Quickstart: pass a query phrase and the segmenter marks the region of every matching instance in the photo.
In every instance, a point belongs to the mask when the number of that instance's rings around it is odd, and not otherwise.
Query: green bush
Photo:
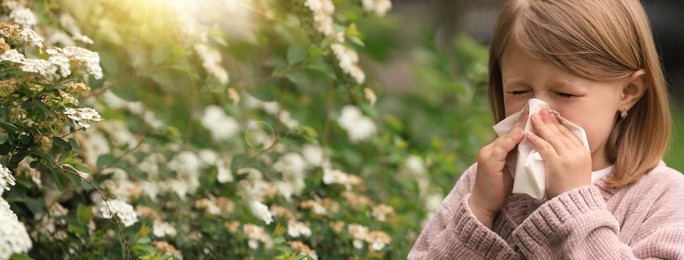
[[[104,258],[281,258],[404,258],[427,220],[465,168],[473,162],[477,150],[493,136],[485,94],[487,49],[465,37],[458,37],[448,53],[438,48],[431,35],[425,35],[410,69],[418,94],[396,95],[362,67],[366,64],[391,62],[389,56],[402,48],[392,37],[401,33],[400,23],[384,16],[390,1],[322,0],[182,1],[38,0],[3,2],[0,11],[0,65],[1,161],[5,204],[0,215],[19,236],[0,238],[0,258],[15,257]]]

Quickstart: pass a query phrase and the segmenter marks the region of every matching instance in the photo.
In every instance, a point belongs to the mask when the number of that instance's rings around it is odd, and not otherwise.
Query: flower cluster
[[[0,198],[0,259],[9,259],[13,253],[26,253],[32,248],[32,243],[27,232],[26,228],[22,223],[18,221],[17,216],[12,212],[8,203],[4,199]]]
[[[355,143],[366,140],[372,136],[377,130],[375,123],[369,118],[363,115],[361,111],[358,107],[348,105],[343,107],[340,115],[337,121],[340,126],[347,131],[348,136],[351,141]]]
[[[346,73],[350,75],[359,84],[364,83],[365,79],[365,74],[358,65],[358,56],[357,52],[344,46],[344,45],[337,43],[331,45],[331,49],[332,49],[339,63],[339,67]]]
[[[80,108],[76,109],[70,108],[66,108],[63,113],[71,119],[76,121],[78,125],[83,126],[81,127],[87,128],[91,126],[94,122],[98,122],[103,120],[97,111],[91,108]]]
[[[384,16],[390,8],[391,10],[392,5],[390,0],[363,0],[362,3],[363,3],[363,7],[366,11],[375,13],[375,14],[379,16]]]
[[[9,169],[1,165],[0,166],[0,195],[2,195],[3,191],[6,190],[10,190],[10,186],[14,186],[15,184],[15,178],[12,174]]]
[[[104,204],[99,208],[102,217],[107,219],[111,218],[115,214],[119,218],[124,226],[128,227],[133,225],[138,222],[138,216],[133,207],[129,204],[123,201],[119,200],[111,200]]]
[[[331,0],[306,0],[304,4],[307,7],[313,12],[314,25],[317,30],[324,35],[333,38],[337,37],[335,32],[333,28],[333,20],[332,16],[335,11],[335,6]]]

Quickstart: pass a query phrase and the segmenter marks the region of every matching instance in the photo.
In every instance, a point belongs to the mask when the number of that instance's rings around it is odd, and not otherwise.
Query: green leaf
[[[84,165],[80,164],[74,164],[76,165],[71,165],[79,171],[85,173],[90,174],[94,172],[91,169]]]
[[[9,154],[10,151],[12,147],[10,143],[11,142],[6,142],[0,145],[0,155],[5,155]]]
[[[77,208],[77,213],[76,217],[78,222],[83,225],[87,225],[87,224],[93,217],[93,215],[92,208],[84,205],[85,204],[79,204]]]
[[[87,231],[84,228],[72,225],[68,225],[68,229],[72,232],[79,235],[83,235],[86,234]]]
[[[248,167],[247,166],[248,162],[252,161],[250,160],[252,159],[244,154],[239,154],[234,156],[233,157],[231,163],[231,170],[232,172],[236,172],[238,168]]]
[[[10,260],[31,260],[34,259],[26,255],[22,254],[15,253],[11,255]]]
[[[308,54],[308,48],[302,45],[293,45],[289,47],[287,55],[288,64],[291,66],[296,64],[300,62],[306,58]]]
[[[57,187],[58,187],[59,191],[63,191],[65,187],[65,184],[64,173],[63,173],[57,168],[55,168],[51,167],[50,170],[52,176],[54,180]]]
[[[20,149],[13,155],[10,161],[10,165],[16,165],[20,162],[27,156],[31,153],[30,152],[28,149]]]
[[[5,122],[1,122],[3,123],[0,123],[0,127],[1,127],[7,131],[7,132],[11,133],[15,133],[19,132],[19,128],[18,128],[13,124]]]
[[[58,146],[63,149],[71,149],[71,146],[65,141],[61,138],[57,137],[53,137],[53,144]]]
[[[82,181],[81,177],[80,177],[75,174],[78,174],[77,170],[72,167],[66,165],[62,167],[64,167],[65,171],[69,171],[68,172],[64,172],[63,175],[66,175],[75,186],[80,188],[81,186]]]
[[[73,150],[78,152],[80,151],[80,147],[76,140],[72,138],[70,138],[68,142],[72,149]]]
[[[23,134],[19,136],[19,142],[25,145],[29,144],[31,141],[31,139],[29,135]]]
[[[108,166],[109,166],[117,160],[117,158],[110,154],[104,154],[98,157],[96,165],[98,169],[102,169],[107,167]]]
[[[308,49],[309,54],[311,57],[315,57],[319,56],[323,54],[323,52],[318,46],[314,45],[310,45]]]
[[[294,84],[300,86],[306,86],[307,82],[307,75],[304,73],[300,71],[295,71],[287,74],[286,77]]]

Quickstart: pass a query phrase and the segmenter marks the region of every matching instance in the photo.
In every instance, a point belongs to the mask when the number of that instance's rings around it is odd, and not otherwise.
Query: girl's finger
[[[563,125],[560,121],[560,120],[556,114],[552,113],[552,120],[559,130],[561,134],[562,134],[567,138],[566,140],[575,147],[582,147],[584,146],[577,136],[570,131],[567,126]]]
[[[559,155],[551,144],[532,132],[527,132],[526,135],[527,140],[533,145],[536,150],[540,153],[544,160],[548,160],[551,161],[556,159]]]
[[[521,129],[517,128],[509,133],[496,139],[492,147],[491,155],[495,160],[500,161],[505,161],[508,155],[516,146],[516,145],[522,141],[524,137],[524,133]]]
[[[550,110],[545,109],[541,111],[542,117],[549,128],[555,137],[564,144],[566,148],[574,148],[578,146],[572,141],[577,137],[570,137],[563,133],[562,129],[565,129],[566,127],[560,123],[557,114],[551,112]]]
[[[538,113],[532,116],[532,125],[537,134],[537,136],[543,139],[548,143],[552,145],[555,151],[559,154],[568,149],[564,140],[563,142],[564,137],[558,130],[553,128],[552,124],[546,120],[541,117],[547,117],[542,113],[546,112],[542,110]]]
[[[525,126],[529,116],[529,109],[527,104],[523,109],[520,117],[518,122],[517,123],[517,127],[523,129]]]

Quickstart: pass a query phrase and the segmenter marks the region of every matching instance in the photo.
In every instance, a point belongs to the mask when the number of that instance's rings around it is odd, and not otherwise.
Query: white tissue
[[[517,193],[526,194],[535,199],[542,200],[546,198],[544,161],[540,154],[536,151],[531,143],[524,139],[518,146],[517,162],[514,168],[511,172],[514,178],[513,193]],[[519,111],[501,121],[493,127],[498,136],[506,134],[518,121],[523,111]],[[583,143],[588,151],[589,147],[585,131],[580,127],[566,119],[562,118],[558,112],[550,110],[558,115],[560,122],[568,128]],[[549,108],[547,103],[539,99],[530,99],[527,106],[529,109],[529,116],[537,113],[543,108]],[[530,117],[527,121],[524,128],[524,132],[532,132],[536,134],[532,127]]]

